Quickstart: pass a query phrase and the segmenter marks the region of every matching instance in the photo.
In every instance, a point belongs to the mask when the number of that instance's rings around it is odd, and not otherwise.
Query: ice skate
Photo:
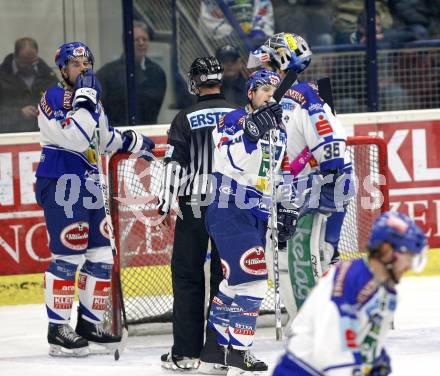
[[[104,347],[108,350],[108,353],[114,352],[118,347],[121,341],[121,335],[114,335],[103,327],[103,324],[96,324],[88,321],[83,317],[82,313],[78,310],[78,319],[75,331],[79,335],[89,341]]]
[[[200,362],[199,358],[188,357],[172,354],[171,349],[169,352],[161,356],[161,366],[167,370],[180,371],[190,372],[191,371],[195,371],[198,369]]]
[[[198,369],[198,373],[203,374],[226,375],[228,369],[226,365],[226,361],[227,347],[217,344],[216,335],[212,329],[208,328],[206,335],[206,341],[201,353],[200,358],[200,365]]]
[[[240,350],[229,348],[227,353],[226,362],[228,366],[228,371],[227,376],[249,375],[259,375],[263,373],[269,369],[266,363],[262,361],[257,359],[249,350]]]
[[[67,324],[63,324],[49,323],[47,339],[50,345],[49,354],[50,356],[59,357],[84,357],[89,355],[88,341],[79,335]]]

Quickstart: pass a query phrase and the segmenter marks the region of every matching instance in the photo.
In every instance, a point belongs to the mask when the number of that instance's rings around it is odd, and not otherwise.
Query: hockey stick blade
[[[332,89],[330,79],[329,77],[320,78],[317,82],[319,94],[323,101],[327,103],[331,109],[331,110],[334,116],[335,114],[334,103]]]
[[[123,327],[122,332],[121,340],[116,350],[115,349],[114,357],[115,361],[118,361],[120,357],[121,353],[122,354],[126,347],[128,339],[128,332],[127,328]]]
[[[276,102],[279,102],[281,99],[294,83],[297,79],[297,73],[293,70],[289,70],[280,85],[276,90],[273,96]]]

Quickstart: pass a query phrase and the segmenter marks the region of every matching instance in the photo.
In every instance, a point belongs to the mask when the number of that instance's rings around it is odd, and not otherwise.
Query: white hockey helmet
[[[278,33],[270,38],[259,48],[250,54],[247,67],[250,68],[257,68],[267,63],[275,68],[285,71],[292,69],[299,73],[305,70],[310,63],[312,52],[306,41],[299,35],[288,33]]]

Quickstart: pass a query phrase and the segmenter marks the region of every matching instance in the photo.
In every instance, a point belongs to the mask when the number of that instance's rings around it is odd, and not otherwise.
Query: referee
[[[188,73],[190,92],[198,97],[197,103],[179,112],[171,124],[168,136],[168,149],[165,155],[165,176],[162,188],[159,208],[160,214],[167,214],[177,198],[182,216],[177,218],[175,229],[173,252],[171,261],[172,281],[174,297],[173,310],[173,335],[174,343],[170,352],[161,356],[162,367],[169,369],[196,369],[199,364],[199,358],[204,338],[205,288],[204,265],[208,247],[209,237],[205,228],[204,220],[207,204],[203,204],[209,191],[208,175],[212,173],[213,161],[213,150],[212,131],[222,116],[234,109],[220,92],[223,70],[215,57],[202,57],[194,60]],[[220,259],[217,250],[211,240],[211,275],[210,279],[211,293],[210,300],[218,291],[218,286],[223,277]]]

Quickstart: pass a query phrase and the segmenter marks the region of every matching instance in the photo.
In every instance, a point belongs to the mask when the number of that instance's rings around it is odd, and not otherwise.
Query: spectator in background
[[[216,55],[224,70],[223,75],[223,82],[221,88],[221,93],[225,96],[226,100],[237,107],[244,107],[247,103],[246,79],[243,75],[243,63],[238,50],[234,47],[230,45],[226,45],[217,50]]]
[[[415,34],[415,39],[428,39],[431,37],[440,38],[440,0],[389,0],[389,5],[397,24],[407,28]]]
[[[268,38],[274,34],[274,20],[272,4],[270,0],[225,0],[226,4],[248,38],[253,46],[257,47],[263,43]],[[202,0],[200,12],[200,28],[204,29],[216,39],[221,39],[229,36],[232,32],[233,28],[227,20],[221,10],[218,6],[216,1],[212,0]]]
[[[150,40],[148,27],[145,23],[138,21],[134,21],[133,26],[136,91],[136,124],[155,124],[163,101],[166,89],[166,77],[164,72],[161,67],[146,56]],[[104,65],[97,73],[103,89],[102,101],[108,117],[110,125],[117,126],[128,125],[125,54],[123,54],[119,59]]]
[[[351,44],[350,37],[356,31],[358,18],[364,11],[365,0],[332,0],[333,9],[335,13],[333,26],[334,40],[336,44]],[[376,13],[380,15],[381,22],[383,28],[390,29],[394,23],[388,7],[387,0],[375,0],[376,8]]]
[[[34,131],[38,130],[37,118],[38,114],[38,104],[42,95],[47,88],[56,84],[58,82],[56,75],[42,59],[38,57],[38,44],[33,38],[27,37],[16,39],[14,52],[6,56],[0,67],[0,133]]]
[[[330,2],[326,0],[272,0],[274,9],[275,29],[275,33],[283,32],[294,33],[303,36],[311,46],[316,46],[329,45],[333,44],[332,29],[332,16],[333,10]]]
[[[413,31],[407,28],[384,28],[382,25],[382,20],[380,14],[376,13],[376,37],[377,43],[379,47],[383,47],[388,44],[396,44],[408,42],[415,40],[417,37]],[[367,40],[367,16],[364,11],[358,18],[357,23],[357,28],[355,32],[350,35],[350,43],[355,44],[366,44]]]

